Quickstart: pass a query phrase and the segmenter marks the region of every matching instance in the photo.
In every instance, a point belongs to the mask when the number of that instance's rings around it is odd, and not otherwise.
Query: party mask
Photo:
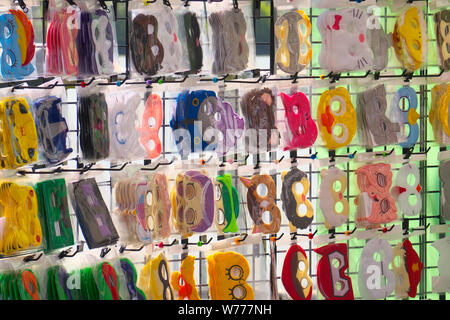
[[[253,233],[257,233],[261,232],[267,234],[275,234],[280,230],[281,216],[280,211],[275,203],[276,193],[276,187],[272,177],[266,174],[262,175],[258,174],[251,177],[251,179],[240,177],[241,181],[247,189],[247,206],[250,216],[254,223]],[[262,217],[268,218],[264,215],[267,213],[270,214],[270,222],[266,224]]]
[[[121,299],[119,294],[120,282],[116,271],[112,265],[108,262],[103,262],[98,264],[96,269],[97,275],[98,287],[101,300],[119,300]]]
[[[276,53],[276,62],[278,67],[285,72],[291,74],[302,71],[310,62],[312,54],[311,44],[309,41],[309,37],[311,33],[311,24],[307,15],[301,10],[288,12],[278,18],[275,24],[275,35],[279,42],[279,47]],[[302,26],[305,31],[306,32],[302,32]]]
[[[322,45],[319,57],[319,63],[322,69],[338,72],[361,70],[366,70],[372,67],[373,61],[372,57],[373,53],[366,40],[366,36],[368,24],[367,22],[368,18],[366,12],[358,8],[348,8],[339,10],[322,12],[318,17],[317,26],[321,35],[322,41]]]
[[[183,236],[187,236],[195,232],[204,232],[210,227],[214,219],[214,187],[209,177],[198,171],[188,171],[183,174],[181,173],[177,175],[176,184],[172,191],[171,198],[174,219],[174,223],[177,229]]]
[[[72,183],[73,191],[73,201],[76,215],[88,245],[91,249],[105,246],[117,242],[119,237],[108,210],[95,180],[95,178],[90,178]]]
[[[353,300],[354,298],[351,278],[344,273],[348,266],[347,246],[344,242],[339,244],[330,244],[313,250],[322,256],[319,261],[317,267],[317,281],[319,290],[326,300]],[[339,287],[336,285],[339,283]]]
[[[108,114],[108,125],[110,132],[110,157],[114,159],[123,159],[123,160],[136,158],[144,156],[144,150],[139,141],[139,134],[138,130],[133,130],[136,126],[138,119],[136,108],[140,102],[140,98],[138,94],[134,92],[121,92],[116,94],[111,94],[106,97],[109,109]]]
[[[29,186],[21,186],[11,182],[5,181],[0,184],[0,205],[2,206],[3,212],[1,219],[0,248],[0,254],[9,255],[17,250],[24,249],[31,247],[40,247],[42,240],[42,231],[40,222],[38,216],[38,202],[33,188]]]
[[[389,192],[392,184],[392,174],[390,164],[378,163],[376,164],[369,164],[358,168],[355,172],[357,175],[357,182],[361,193],[357,198],[357,213],[356,222],[358,226],[364,227],[368,227],[372,225],[383,224],[396,220],[397,218],[395,202]]]
[[[21,300],[40,300],[40,290],[39,283],[34,273],[30,269],[26,269],[19,272],[17,282],[18,280],[18,287],[20,294]]]
[[[309,191],[310,183],[306,174],[302,171],[294,167],[288,172],[282,172],[282,178],[283,182],[281,195],[281,199],[283,203],[283,210],[286,214],[290,222],[290,224],[296,228],[305,229],[312,223],[314,216],[314,209],[310,201],[306,197]]]
[[[95,48],[94,47],[93,53],[95,60],[97,70],[97,74],[103,75],[104,74],[109,74],[114,71],[113,56],[114,58],[113,49],[114,47],[112,27],[107,14],[104,10],[96,10],[93,16],[90,28],[91,34],[91,38]]]
[[[178,140],[176,136],[175,137],[178,149],[183,157],[186,151],[190,151],[199,152],[205,150],[206,148],[214,150],[215,146],[213,145],[209,146],[208,142],[204,141],[205,132],[209,128],[214,128],[215,119],[214,118],[217,108],[217,100],[215,92],[203,90],[198,90],[194,91],[186,91],[179,94],[177,98],[177,104],[175,112],[170,122],[170,127],[174,130],[182,128],[188,130],[191,138],[191,141]],[[197,125],[201,122],[201,130]],[[188,146],[188,150],[184,149]]]
[[[74,244],[74,240],[71,222],[69,214],[65,179],[57,179],[38,182],[36,185],[36,192],[39,210],[41,215],[45,222],[43,229],[44,236],[46,240],[46,246],[47,250],[52,250],[72,245]]]
[[[328,229],[341,226],[342,224],[346,222],[349,216],[349,205],[348,201],[344,196],[345,191],[348,183],[345,173],[341,170],[334,166],[327,169],[323,169],[320,174],[321,178],[321,184],[319,190],[319,202],[320,208],[325,219],[325,225]],[[339,190],[335,190],[338,186]]]
[[[408,216],[413,216],[417,215],[421,212],[422,208],[422,201],[420,193],[421,189],[422,189],[419,183],[420,181],[420,173],[418,168],[414,163],[409,163],[404,165],[399,169],[396,180],[396,186],[392,189],[391,193],[398,204],[399,208],[401,212]],[[415,204],[412,198],[413,196],[415,199]],[[411,182],[411,178],[413,179]]]
[[[408,292],[410,288],[409,276],[406,267],[406,254],[405,250],[402,246],[402,243],[398,243],[393,249],[393,254],[392,267],[395,277],[395,293],[396,297],[399,297],[404,299],[408,297]]]
[[[449,137],[450,135],[449,115],[450,99],[450,86],[444,83],[442,84],[437,84],[432,88],[431,93],[432,99],[431,104],[431,108],[429,114],[429,120],[432,127],[435,139],[440,145],[447,145],[450,141]]]
[[[404,141],[399,143],[403,148],[408,148],[414,146],[418,139],[419,135],[419,127],[417,121],[421,115],[417,111],[417,96],[415,90],[408,86],[404,86],[397,91],[393,97],[391,105],[391,116],[390,118],[396,121],[400,124],[400,134],[399,141]],[[406,110],[400,106],[400,102],[404,97],[408,102],[408,107]],[[409,126],[409,130],[405,130],[405,126]],[[409,131],[408,137],[404,132]]]
[[[444,293],[449,291],[450,287],[450,276],[449,272],[450,268],[450,236],[446,236],[445,238],[435,241],[432,245],[439,253],[438,267],[439,276],[432,277],[432,292],[440,292]]]
[[[391,246],[386,240],[376,238],[368,241],[362,252],[359,265],[358,282],[361,295],[366,299],[383,299],[389,296],[395,288],[395,274],[389,269],[389,265],[393,260],[393,252]],[[380,256],[380,262],[374,259],[375,254]]]
[[[254,89],[246,93],[241,100],[241,107],[246,123],[247,129],[252,129],[256,130],[255,134],[257,139],[256,148],[269,151],[278,146],[279,134],[275,124],[276,99],[272,91],[268,88],[264,88],[262,89]],[[274,130],[276,132],[275,136],[272,135]],[[267,139],[263,139],[265,133]],[[259,137],[261,133],[263,136]]]
[[[140,133],[140,142],[144,147],[146,151],[145,159],[154,159],[158,157],[161,153],[162,148],[161,141],[159,137],[159,130],[161,127],[163,119],[163,112],[162,101],[160,96],[156,94],[151,94],[147,97],[144,112],[142,119],[142,124],[139,131]]]
[[[397,18],[392,36],[393,44],[397,58],[404,68],[411,71],[414,71],[420,68],[426,59],[427,45],[427,37],[426,24],[421,9],[413,6],[408,8]]]
[[[316,123],[314,121],[311,116],[311,107],[308,98],[301,92],[296,92],[290,96],[282,92],[281,91],[280,95],[285,111],[285,117],[286,127],[288,134],[288,145],[283,150],[288,150],[298,148],[307,148],[313,145],[317,137],[318,132]]]
[[[180,272],[176,271],[172,273],[170,283],[175,291],[177,291],[178,295],[178,300],[185,300],[186,298],[189,300],[200,300],[194,276],[194,269],[195,257],[189,255],[184,258],[181,263]]]
[[[155,174],[152,178],[149,184],[149,193],[151,193],[151,204],[147,208],[148,212],[147,214],[148,218],[147,221],[151,220],[151,223],[147,222],[150,229],[153,233],[156,238],[167,238],[170,234],[170,224],[169,224],[171,209],[171,203],[169,197],[167,179],[164,174]]]
[[[35,53],[35,49],[34,40],[35,38],[33,26],[31,22],[23,11],[11,9],[10,12],[14,15],[17,24],[19,37],[18,41],[21,51],[21,55],[22,59],[21,63],[23,67],[24,66],[29,64],[33,58]]]
[[[357,119],[355,110],[352,104],[349,92],[343,87],[338,87],[338,88],[325,91],[321,95],[318,107],[317,118],[321,135],[327,148],[334,150],[335,149],[346,146],[351,142],[356,132],[356,127]],[[334,106],[335,101],[339,106],[337,110]]]
[[[417,253],[414,249],[409,239],[403,240],[403,247],[406,253],[406,265],[408,272],[409,279],[410,285],[410,289],[408,295],[413,298],[417,295],[417,287],[420,281],[423,268],[424,267]]]
[[[302,247],[296,244],[292,244],[286,254],[283,264],[281,279],[284,286],[291,298],[295,300],[310,300],[312,295],[312,281],[308,274],[309,262],[306,254]]]
[[[238,193],[236,189],[232,184],[232,179],[230,174],[225,174],[217,177],[216,179],[215,186],[216,190],[215,195],[215,223],[220,233],[226,233],[231,232],[235,233],[239,231],[238,230],[237,219],[239,215],[239,198]]]
[[[180,41],[178,41],[178,26],[177,21],[171,8],[164,6],[162,13],[158,15],[158,36],[163,46],[164,50],[164,58],[162,64],[162,72],[174,72],[179,70],[182,57],[182,50]]]
[[[129,300],[146,300],[144,292],[136,286],[137,278],[137,272],[135,267],[133,263],[129,259],[125,258],[120,258],[119,262],[121,270],[125,276],[127,289],[129,294]]]
[[[167,260],[162,251],[158,256],[149,260],[149,261],[141,272],[142,280],[144,285],[139,287],[143,288],[147,288],[148,290],[147,298],[154,300],[173,300],[174,298],[171,286],[169,281],[170,275],[170,271]],[[144,282],[144,278],[145,279],[149,280]]]
[[[249,276],[250,270],[248,262],[243,255],[236,252],[217,252],[208,256],[207,255],[209,283],[209,289],[211,300],[254,300],[254,293],[253,288],[245,281]]]
[[[436,38],[438,55],[441,68],[445,70],[450,70],[450,49],[449,51],[450,43],[449,29],[450,27],[450,9],[446,9],[441,11],[434,14],[434,18]]]
[[[26,48],[28,45],[26,38],[25,30],[21,20],[17,18],[17,13],[8,13],[0,15],[0,35],[0,42],[2,49],[0,64],[2,76],[4,79],[13,80],[20,80],[32,74],[35,70],[32,64],[21,65],[26,61],[27,53],[28,49]],[[22,49],[20,43],[23,43]]]
[[[215,74],[224,74],[238,72],[243,70],[247,67],[249,56],[249,47],[245,38],[247,26],[243,12],[239,8],[226,11],[214,12],[210,14],[208,20],[212,30],[212,42],[214,57],[212,68],[212,72]]]
[[[439,176],[441,183],[441,200],[440,209],[441,215],[444,220],[450,220],[450,161],[441,161],[439,168]]]
[[[154,75],[161,69],[163,60],[165,55],[163,46],[161,42],[158,38],[158,31],[159,25],[155,16],[151,15],[138,14],[133,20],[131,29],[130,42],[131,55],[134,66],[137,72],[142,75]]]
[[[43,149],[43,153],[46,160],[52,164],[60,162],[67,158],[68,155],[73,152],[72,148],[68,147],[68,140],[67,136],[68,132],[68,127],[65,119],[62,115],[61,103],[61,99],[53,96],[42,98],[34,102],[35,117],[38,139]]]
[[[357,103],[358,128],[363,142],[366,146],[373,146],[393,144],[398,143],[397,134],[400,130],[399,124],[391,122],[385,113],[387,108],[385,85],[380,85],[372,89],[370,89],[358,94]]]
[[[99,74],[99,71],[97,67],[95,55],[95,46],[94,41],[92,37],[92,33],[94,17],[90,12],[81,11],[79,15],[79,30],[77,34],[76,43],[78,58],[78,67],[79,75],[84,75]],[[97,24],[96,28],[99,35],[100,35]]]
[[[203,64],[203,53],[202,48],[200,42],[200,27],[195,13],[191,12],[188,12],[183,15],[183,23],[185,30],[186,44],[188,51],[191,70],[192,73],[197,73],[201,68]]]
[[[147,242],[147,243],[152,241],[152,235],[147,223],[148,219],[147,213],[148,213],[147,206],[148,208],[147,201],[147,196],[149,188],[147,182],[140,182],[136,184],[135,191],[135,213],[137,220],[137,232],[139,239],[143,242]]]
[[[373,69],[376,71],[380,71],[386,68],[388,61],[388,51],[391,46],[389,36],[385,33],[380,24],[377,17],[374,15],[372,15],[368,18],[376,21],[373,26],[367,29],[366,35],[367,37],[367,42],[373,53]],[[377,27],[373,27],[374,25]]]
[[[60,265],[56,265],[47,269],[47,292],[46,292],[48,300],[74,300],[75,295],[72,295],[71,291],[68,287],[70,275],[67,272],[64,267]]]
[[[242,135],[244,130],[244,121],[233,109],[233,108],[229,102],[223,100],[218,97],[217,100],[217,105],[216,112],[214,115],[215,122],[214,127],[221,132],[221,137],[219,137],[219,145],[216,151],[219,154],[227,154],[231,149],[236,147],[238,140]]]

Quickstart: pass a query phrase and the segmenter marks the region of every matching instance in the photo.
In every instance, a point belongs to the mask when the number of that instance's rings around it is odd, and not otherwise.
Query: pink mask
[[[378,163],[376,164],[369,164],[359,168],[356,170],[358,186],[361,192],[357,199],[358,203],[357,214],[357,224],[362,227],[367,227],[373,225],[388,223],[397,219],[397,209],[393,198],[390,193],[390,189],[392,184],[392,174],[390,164]]]
[[[290,96],[282,92],[280,95],[285,111],[286,119],[285,117],[287,132],[288,130],[288,144],[284,148],[284,150],[288,150],[296,148],[307,148],[312,146],[317,138],[318,132],[317,126],[311,116],[311,110],[308,98],[301,92],[296,92]]]

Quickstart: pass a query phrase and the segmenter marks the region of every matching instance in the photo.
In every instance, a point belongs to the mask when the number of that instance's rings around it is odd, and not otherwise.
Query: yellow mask
[[[173,294],[172,289],[170,285],[169,278],[170,271],[168,262],[166,258],[162,252],[156,257],[150,259],[143,268],[140,273],[138,284],[138,287],[142,289],[148,298],[152,300],[173,300]]]
[[[174,290],[178,292],[178,300],[183,300],[186,298],[189,300],[200,300],[194,276],[194,270],[195,256],[188,256],[183,259],[180,269],[180,272],[176,271],[172,273],[170,282]]]

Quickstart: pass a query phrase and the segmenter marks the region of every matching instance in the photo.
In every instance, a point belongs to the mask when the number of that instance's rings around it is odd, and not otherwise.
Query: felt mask
[[[60,162],[67,158],[68,155],[72,153],[73,149],[68,146],[68,140],[67,136],[68,132],[68,127],[65,119],[62,115],[61,103],[61,99],[53,96],[42,98],[34,102],[35,117],[38,139],[42,147],[44,156],[47,161],[52,164]]]
[[[186,256],[182,261],[180,271],[173,272],[171,276],[170,283],[175,291],[178,293],[178,300],[185,300],[186,298],[189,300],[200,300],[194,276],[194,272],[195,256]]]
[[[161,127],[163,119],[163,114],[162,101],[160,96],[156,94],[150,94],[146,101],[144,112],[142,119],[142,124],[140,128],[140,142],[144,147],[146,151],[146,159],[154,159],[158,157],[161,153],[162,148],[161,141],[159,137],[159,130]]]
[[[180,66],[182,58],[182,50],[180,41],[178,39],[178,24],[172,10],[168,7],[164,6],[162,13],[158,15],[158,36],[163,46],[164,50],[164,58],[162,64],[162,72],[172,72],[179,71]]]
[[[417,122],[420,116],[420,115],[417,111],[418,102],[416,93],[414,89],[408,86],[404,86],[397,91],[393,97],[391,105],[391,119],[392,119],[400,124],[400,134],[399,141],[404,141],[399,143],[403,148],[408,148],[414,146],[418,139],[419,135],[419,126]],[[406,99],[408,102],[408,107],[405,111],[400,105],[400,102],[402,98]],[[406,132],[405,126],[409,127],[409,133],[406,137],[405,130]]]
[[[125,258],[120,258],[119,262],[121,270],[124,275],[126,280],[126,284],[129,295],[129,300],[146,300],[144,292],[136,286],[137,278],[137,272],[135,267],[133,263],[129,259]]]
[[[275,36],[277,37],[279,44],[275,59],[278,67],[283,71],[290,74],[302,71],[310,63],[312,54],[311,44],[309,41],[309,37],[311,33],[311,24],[307,15],[301,10],[286,12],[285,14],[278,18],[275,24]],[[302,26],[305,31],[303,34],[302,30]]]
[[[310,104],[308,98],[301,92],[296,92],[290,96],[282,92],[281,91],[280,95],[285,111],[285,120],[288,137],[288,145],[284,147],[284,150],[288,150],[298,148],[307,148],[312,146],[317,138],[318,132],[317,126],[312,117]]]
[[[351,142],[356,132],[356,127],[357,119],[355,110],[352,104],[349,92],[343,87],[339,87],[337,88],[323,92],[320,98],[317,114],[317,118],[320,131],[323,140],[327,148],[334,150],[335,149],[346,146]],[[335,102],[339,105],[337,109]]]
[[[216,12],[210,13],[208,20],[212,30],[212,39],[213,55],[214,59],[212,67],[212,72],[215,74],[224,74],[238,72],[247,68],[249,56],[249,47],[245,37],[247,26],[243,12],[239,8],[225,11]]]
[[[358,129],[360,133],[361,139],[366,146],[373,146],[394,144],[398,143],[397,134],[400,130],[400,127],[398,123],[393,123],[386,115],[387,104],[386,99],[386,93],[384,85],[380,85],[372,89],[370,89],[358,94],[357,117],[358,115]]]
[[[233,109],[230,103],[221,99],[217,96],[217,105],[216,112],[214,116],[215,123],[214,124],[215,128],[221,132],[221,137],[219,137],[219,145],[215,151],[219,154],[226,154],[234,147],[236,147],[238,140],[242,135],[244,130],[244,121]]]
[[[283,205],[283,209],[287,216],[290,222],[290,224],[296,228],[305,229],[312,223],[314,216],[314,209],[311,203],[307,198],[310,186],[310,183],[306,174],[302,171],[294,167],[288,172],[283,172],[282,177],[283,183],[282,187],[281,198]]]
[[[449,292],[450,288],[450,272],[449,274],[450,266],[450,236],[446,236],[445,238],[435,241],[432,245],[439,253],[438,267],[439,276],[432,277],[432,288],[433,292],[443,292],[441,293]]]
[[[410,288],[409,276],[406,267],[406,254],[405,250],[402,246],[402,243],[398,243],[393,249],[393,255],[392,266],[395,277],[395,293],[396,297],[404,298],[408,298],[408,292]]]
[[[410,289],[407,294],[412,298],[416,297],[417,291],[417,287],[420,281],[423,268],[424,267],[417,253],[414,249],[409,239],[403,240],[403,247],[406,253],[406,265],[408,273],[410,285]]]
[[[203,64],[203,53],[202,48],[200,42],[200,37],[201,33],[199,24],[195,13],[192,12],[188,12],[183,15],[183,23],[185,31],[186,43],[189,56],[189,59],[192,73],[197,73],[201,68]]]
[[[78,58],[78,67],[79,75],[87,75],[98,74],[99,71],[97,67],[95,56],[95,46],[91,31],[93,27],[94,16],[89,12],[81,11],[79,17],[79,30],[77,34],[76,43]]]
[[[252,129],[256,130],[257,139],[256,148],[269,151],[278,146],[279,134],[275,124],[276,120],[275,116],[276,108],[276,99],[271,89],[267,88],[262,89],[254,89],[246,93],[241,100],[241,107],[243,115],[244,115],[247,129]],[[263,139],[264,134],[266,135],[266,139]],[[277,133],[273,133],[274,130]]]
[[[27,50],[25,47],[29,44],[25,42],[21,49],[20,42],[26,41],[26,37],[24,27],[20,19],[16,19],[17,14],[10,13],[0,15],[0,35],[0,43],[3,50],[0,59],[0,67],[3,78],[9,80],[20,80],[30,75],[34,72],[34,68],[32,64],[21,65],[26,60]]]
[[[239,198],[238,193],[236,189],[232,184],[232,179],[230,174],[225,174],[217,177],[216,179],[215,186],[216,190],[215,195],[215,223],[217,228],[219,232],[224,233],[232,232],[235,233],[239,230],[237,223],[237,219],[239,215]]]
[[[392,36],[393,44],[397,58],[404,68],[411,71],[414,71],[420,68],[425,61],[427,49],[427,32],[425,20],[421,9],[413,6],[407,9],[397,17]]]
[[[334,11],[327,11],[320,14],[317,21],[317,26],[321,35],[322,41],[322,45],[319,57],[319,63],[322,69],[338,72],[361,70],[366,70],[372,67],[373,63],[372,55],[373,55],[366,38],[368,23],[367,24],[368,16],[364,10],[357,8],[348,8]]]
[[[136,158],[144,156],[144,150],[139,141],[139,134],[138,130],[133,130],[136,126],[138,119],[136,108],[140,104],[140,99],[139,95],[133,92],[120,92],[116,94],[110,94],[106,97],[109,109],[108,114],[108,125],[110,133],[110,157],[113,159],[123,159],[123,160]]]
[[[209,283],[209,291],[212,300],[254,300],[254,292],[252,287],[247,283],[246,279],[249,277],[250,271],[249,263],[244,256],[236,252],[227,251],[229,252],[217,252],[208,256],[207,255]]]
[[[392,189],[391,193],[397,201],[399,209],[403,213],[408,216],[414,216],[420,214],[422,207],[422,201],[420,193],[421,189],[422,189],[419,183],[420,181],[420,173],[418,168],[414,163],[409,163],[404,165],[399,169],[396,180],[396,186]],[[413,197],[416,201],[414,203]]]
[[[121,299],[119,294],[120,282],[116,271],[112,265],[108,262],[102,262],[97,265],[96,270],[98,286],[100,298],[102,300],[119,300]]]
[[[73,191],[73,201],[76,215],[88,245],[91,249],[105,246],[117,242],[119,237],[108,210],[95,180],[95,178],[90,178],[72,183]]]
[[[167,179],[164,174],[155,174],[149,183],[149,193],[151,193],[151,204],[147,207],[148,213],[147,224],[152,231],[155,237],[163,239],[168,237],[170,234],[170,224],[169,224],[171,209],[171,203],[169,197]],[[148,221],[151,220],[151,223]]]
[[[174,223],[178,231],[183,235],[193,234],[191,232],[204,232],[210,227],[214,219],[214,187],[210,178],[198,171],[188,171],[183,174],[178,174],[174,190],[172,190],[171,199],[174,218]]]
[[[137,220],[137,232],[139,239],[143,242],[148,242],[152,241],[152,235],[149,228],[147,224],[147,214],[148,210],[146,210],[147,205],[147,201],[148,186],[147,182],[140,182],[136,184],[135,191],[135,213]]]
[[[39,283],[34,273],[30,269],[26,269],[19,272],[17,276],[18,287],[20,294],[20,300],[40,300],[40,288]]]
[[[170,271],[169,267],[168,262],[163,252],[161,252],[158,256],[150,259],[146,264],[141,271],[140,278],[138,284],[139,287],[143,289],[148,299],[153,300],[174,300],[172,289],[170,283]]]
[[[43,232],[46,242],[46,250],[53,250],[68,246],[73,245],[74,241],[72,226],[69,214],[65,179],[56,179],[38,182],[36,185],[36,193],[38,201],[38,205],[41,215],[45,222],[43,228]]]
[[[389,296],[395,288],[395,274],[388,268],[393,259],[393,252],[390,244],[386,240],[375,238],[367,242],[361,254],[359,269],[359,278],[358,282],[361,295],[366,299],[383,299]],[[380,255],[379,262],[374,259],[374,255]]]
[[[449,34],[450,22],[450,9],[446,9],[441,11],[434,14],[434,18],[436,38],[438,55],[439,59],[440,67],[445,70],[450,70],[450,38]]]
[[[175,136],[175,138],[179,152],[182,156],[189,151],[200,152],[204,150],[208,147],[209,150],[214,150],[216,146],[212,145],[211,146],[203,139],[205,131],[209,128],[214,128],[214,115],[216,114],[217,106],[217,100],[215,92],[203,90],[198,90],[194,91],[186,91],[179,94],[177,98],[177,104],[175,112],[170,122],[171,130],[182,129],[180,128],[188,130],[192,141],[185,142],[181,140],[179,142]],[[190,150],[184,150],[190,144]],[[201,131],[198,126],[201,122]]]
[[[18,28],[19,39],[18,40],[21,51],[22,61],[21,60],[22,66],[28,65],[34,57],[35,51],[35,47],[34,42],[35,36],[33,26],[31,22],[23,11],[11,9],[10,11],[15,17]]]
[[[441,161],[439,168],[439,176],[441,183],[441,196],[440,209],[441,215],[444,220],[450,220],[450,161]]]
[[[275,202],[276,194],[276,187],[272,177],[266,174],[262,175],[256,173],[251,179],[240,177],[241,181],[247,189],[247,206],[250,216],[254,223],[253,233],[257,233],[261,232],[267,234],[275,234],[280,230],[281,216],[280,211]],[[270,222],[266,224],[262,217],[267,217],[266,213],[270,214]]]
[[[356,222],[358,226],[365,227],[390,222],[397,219],[397,210],[394,199],[389,193],[392,183],[392,174],[390,164],[378,163],[376,164],[369,164],[358,168],[355,172],[357,175],[357,182],[361,193],[357,198],[357,213]]]
[[[104,10],[96,10],[92,20],[90,28],[92,41],[94,45],[93,55],[94,55],[96,65],[97,73],[101,75],[105,74],[109,74],[114,71],[113,56],[114,58],[113,49],[114,48],[112,27],[107,14]]]
[[[321,172],[321,184],[319,190],[319,202],[320,208],[325,219],[325,225],[328,229],[341,226],[342,224],[346,222],[349,216],[349,205],[348,201],[344,196],[345,190],[346,192],[348,182],[345,173],[341,170],[334,166],[327,169],[323,169]]]
[[[309,262],[306,254],[302,247],[296,244],[292,244],[286,254],[283,264],[281,279],[286,290],[292,299],[297,300],[310,300],[312,295],[312,281],[308,274]]]
[[[373,53],[373,69],[376,71],[380,71],[386,68],[388,61],[388,50],[391,46],[390,41],[388,37],[379,23],[375,23],[379,28],[376,27],[368,28],[366,34],[367,38],[367,42],[371,49]],[[371,19],[378,19],[373,15],[368,18]]]
[[[431,95],[432,99],[431,104],[431,108],[429,114],[429,120],[432,126],[433,131],[435,139],[441,146],[447,145],[450,141],[449,111],[450,103],[450,86],[444,83],[435,85],[431,90]]]
[[[317,267],[317,281],[319,290],[327,300],[353,300],[354,298],[351,278],[345,274],[345,270],[349,267],[347,252],[347,246],[344,242],[339,244],[330,244],[313,250],[322,256],[319,261]]]
[[[38,204],[35,192],[33,188],[29,186],[21,186],[9,181],[3,181],[0,185],[0,203],[4,211],[3,215],[0,219],[1,226],[0,253],[4,255],[8,255],[16,251],[40,246],[42,241],[42,231],[40,222],[38,218]]]
[[[161,42],[158,38],[158,28],[160,27],[155,16],[151,15],[138,14],[132,21],[130,40],[131,57],[132,57],[133,64],[137,72],[142,75],[154,75],[161,69],[163,60],[165,55],[163,46]]]

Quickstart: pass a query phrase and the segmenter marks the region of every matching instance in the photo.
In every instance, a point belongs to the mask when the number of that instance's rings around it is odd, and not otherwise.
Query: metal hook
[[[296,240],[297,238],[297,236],[303,236],[308,237],[311,241],[313,238],[317,233],[319,231],[316,229],[317,230],[313,233],[305,234],[300,234],[296,232],[290,234],[293,235],[290,240]]]
[[[415,147],[409,147],[411,148],[406,148],[404,152],[404,159],[408,159],[412,156],[410,155],[415,155],[426,154],[430,151],[431,147],[428,147],[426,151],[419,152],[415,153],[413,152],[414,148]]]
[[[159,162],[155,167],[151,168],[141,168],[141,170],[146,171],[153,171],[157,169],[160,165],[169,165],[173,163],[173,158],[171,161],[167,163],[163,163]]]
[[[104,258],[111,250],[111,248],[105,247],[106,248],[102,248],[100,255],[101,258]]]
[[[381,153],[375,153],[375,156],[381,156],[385,157],[390,155],[394,152],[394,148],[392,148],[390,152],[387,152],[385,151]]]
[[[158,247],[161,248],[166,247],[170,247],[176,244],[178,244],[178,240],[176,239],[175,239],[169,244],[165,244],[161,241],[162,242],[158,243]]]
[[[82,241],[77,245],[77,249],[76,250],[73,254],[69,255],[68,253],[70,252],[72,248],[66,249],[68,250],[63,250],[58,256],[59,259],[61,259],[65,257],[73,257],[78,253],[83,251],[84,246],[84,242]]]
[[[187,249],[189,245],[195,245],[201,247],[201,246],[209,244],[212,240],[213,238],[211,237],[207,242],[199,241],[196,243],[190,243],[188,242],[184,243],[183,250],[186,250]]]
[[[394,225],[392,225],[392,226],[388,228],[386,227],[382,229],[378,229],[379,233],[380,232],[386,233],[392,231],[394,227]]]
[[[412,231],[426,231],[430,225],[430,223],[429,223],[425,226],[417,228],[413,228]],[[403,233],[403,235],[408,235],[409,233],[408,229],[405,229]]]
[[[245,241],[248,236],[247,232],[243,237],[244,238],[239,239],[235,239],[235,242],[238,244]]]
[[[36,261],[40,259],[42,257],[43,253],[41,252],[36,258],[36,254],[31,255],[26,257],[24,257],[23,261],[26,262]]]
[[[268,238],[264,238],[263,240],[267,241],[269,240],[273,242],[275,242],[281,239],[284,235],[284,234],[283,232],[280,236],[276,237],[277,236],[272,236]]]
[[[119,249],[119,253],[123,253],[124,251],[128,251],[137,252],[142,250],[145,246],[146,245],[142,245],[140,248],[128,249],[126,245],[122,245]]]
[[[356,231],[357,227],[353,227],[355,228],[351,231],[348,230],[343,232],[337,232],[333,231],[330,235],[329,239],[334,239],[335,237],[335,235],[339,235],[342,234],[348,236],[352,234]]]

